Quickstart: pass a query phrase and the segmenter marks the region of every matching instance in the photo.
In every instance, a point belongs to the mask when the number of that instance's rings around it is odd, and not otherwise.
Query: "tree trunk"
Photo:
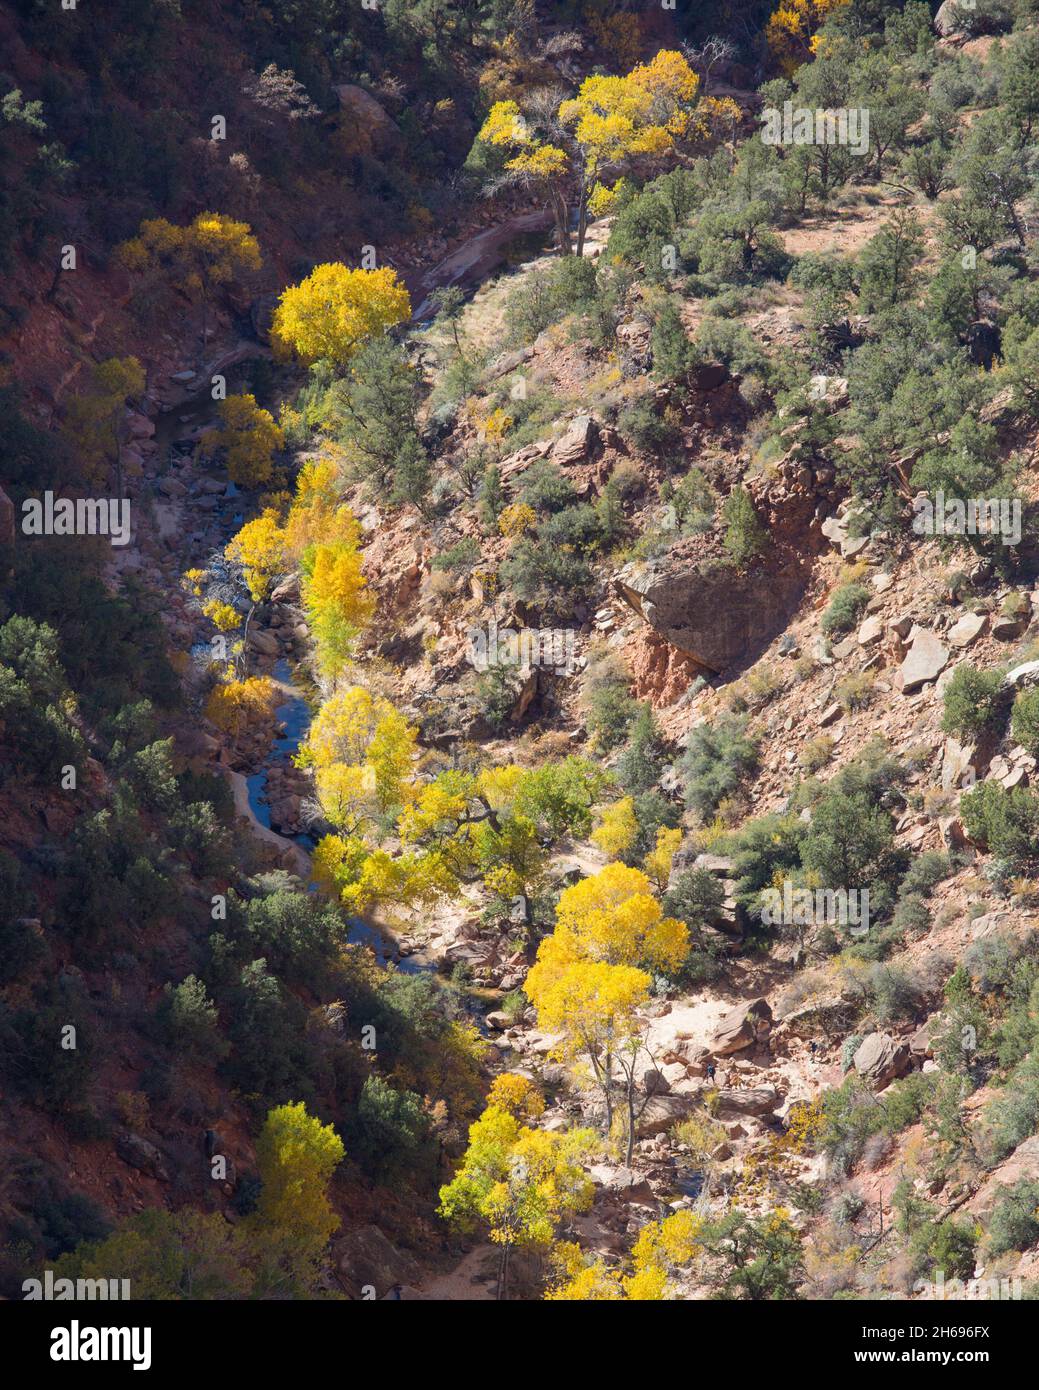
[[[635,1122],[636,1124],[634,1097],[634,1064],[628,1077],[627,1089],[628,1129],[626,1152],[626,1165],[630,1168],[633,1162],[633,1154],[635,1138]]]
[[[577,237],[575,252],[578,257],[582,257],[588,222],[588,199],[587,190],[582,188],[579,207]]]

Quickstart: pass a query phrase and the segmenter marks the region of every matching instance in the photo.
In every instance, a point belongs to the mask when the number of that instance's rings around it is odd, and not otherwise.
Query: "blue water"
[[[300,692],[295,692],[291,697],[275,708],[275,717],[284,727],[284,732],[275,738],[271,751],[263,767],[257,772],[246,778],[250,806],[257,820],[266,828],[271,829],[270,810],[262,795],[266,790],[269,764],[295,753],[305,736],[312,717],[311,710]],[[275,664],[272,675],[280,684],[293,686],[293,674],[287,659],[281,658]],[[305,848],[312,849],[316,842],[311,835],[303,833],[293,838]]]

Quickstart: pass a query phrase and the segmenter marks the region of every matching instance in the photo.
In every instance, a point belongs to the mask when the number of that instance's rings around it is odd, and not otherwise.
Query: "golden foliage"
[[[307,363],[323,358],[342,368],[367,341],[411,316],[410,296],[393,269],[386,267],[373,270],[351,269],[340,263],[328,263],[317,266],[300,284],[284,290],[271,322],[271,342],[284,355],[294,354]]]

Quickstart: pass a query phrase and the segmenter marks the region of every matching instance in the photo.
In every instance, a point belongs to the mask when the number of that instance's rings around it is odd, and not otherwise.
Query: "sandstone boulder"
[[[120,1159],[130,1166],[161,1182],[168,1183],[170,1178],[165,1166],[162,1153],[156,1146],[140,1136],[130,1132],[123,1132],[116,1137],[115,1150]]]
[[[650,1137],[667,1132],[673,1125],[687,1117],[697,1105],[699,1097],[698,1092],[679,1093],[651,1096],[636,1123],[636,1132],[639,1137]]]
[[[347,1294],[354,1299],[361,1299],[366,1287],[374,1288],[377,1298],[383,1298],[394,1285],[414,1283],[419,1275],[419,1267],[411,1256],[398,1250],[377,1226],[367,1225],[351,1231],[334,1245],[333,1250],[339,1280]]]
[[[904,1074],[910,1064],[910,1048],[904,1043],[898,1042],[885,1033],[873,1033],[864,1038],[854,1055],[853,1063],[857,1073],[878,1089]]]
[[[554,445],[551,452],[552,460],[561,466],[573,465],[587,461],[592,455],[599,437],[599,426],[592,416],[581,415],[574,420],[563,435]]]
[[[768,1039],[772,1023],[772,1012],[766,1000],[759,999],[750,1004],[741,1004],[731,1011],[722,1019],[709,1043],[709,1049],[715,1056],[727,1056]]]
[[[773,1113],[782,1103],[782,1098],[775,1086],[762,1086],[730,1089],[724,1088],[719,1090],[715,1099],[715,1113],[719,1116],[733,1115],[754,1116],[763,1116]]]
[[[949,649],[929,630],[917,627],[909,633],[910,646],[900,669],[903,693],[911,693],[926,683],[937,679],[949,661]]]
[[[614,579],[614,591],[641,616],[658,635],[702,666],[719,673],[774,636],[787,623],[803,593],[806,575],[801,563],[783,562],[770,551],[770,563],[754,560],[745,571],[726,564],[702,563],[689,551],[676,547],[661,562],[627,564]]]
[[[953,647],[960,649],[968,647],[981,636],[984,631],[988,621],[987,615],[979,613],[971,613],[963,616],[948,632],[948,640]]]

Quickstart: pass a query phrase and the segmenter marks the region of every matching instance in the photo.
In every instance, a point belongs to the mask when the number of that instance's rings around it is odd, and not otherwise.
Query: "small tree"
[[[258,406],[253,395],[247,393],[229,396],[217,406],[222,428],[208,432],[203,436],[202,445],[204,449],[224,449],[229,476],[235,484],[249,489],[268,483],[273,473],[273,453],[284,446],[284,432],[268,411]]]
[[[88,391],[71,399],[66,418],[66,429],[79,456],[94,470],[106,470],[104,465],[110,465],[114,470],[117,495],[122,497],[124,492],[122,454],[124,413],[128,401],[141,397],[145,388],[145,372],[139,360],[134,355],[122,358],[112,357],[95,366],[91,374],[91,385]]]
[[[737,485],[722,504],[722,517],[726,524],[726,530],[723,542],[734,563],[741,568],[753,558],[761,553],[767,540],[767,533],[758,518],[748,493],[742,485]]]
[[[208,307],[215,289],[230,282],[244,273],[258,270],[262,262],[259,245],[248,224],[218,213],[202,212],[187,226],[177,226],[162,218],[143,221],[137,235],[119,247],[119,257],[128,269],[168,275],[174,284],[197,300],[200,308],[200,361],[206,349]]]
[[[579,1162],[593,1140],[586,1129],[562,1133],[529,1128],[509,1109],[497,1102],[488,1107],[469,1130],[469,1144],[456,1177],[440,1190],[439,1216],[465,1230],[484,1223],[491,1242],[500,1248],[497,1290],[498,1300],[507,1299],[510,1258],[516,1246],[550,1247],[558,1224],[566,1216],[589,1208],[594,1189]]]

